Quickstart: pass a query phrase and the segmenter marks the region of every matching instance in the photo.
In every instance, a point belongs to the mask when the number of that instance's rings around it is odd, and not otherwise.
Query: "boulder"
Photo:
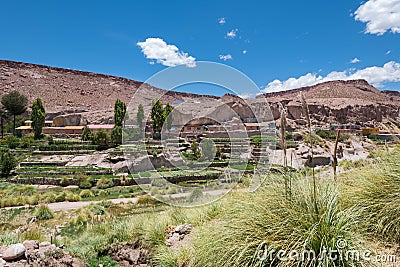
[[[301,141],[303,138],[302,134],[299,132],[293,132],[292,135],[293,140],[297,141]]]
[[[40,248],[52,246],[50,245],[53,245],[49,242],[41,242],[39,245]]]
[[[35,240],[25,240],[23,243],[24,246],[26,250],[38,249],[39,247],[39,242]]]
[[[2,256],[3,260],[8,261],[12,261],[20,259],[24,257],[25,256],[25,252],[26,250],[23,244],[19,243],[11,245],[4,251]]]
[[[331,156],[327,153],[322,153],[324,154],[314,155],[314,156],[312,160],[311,161],[311,157],[308,158],[305,164],[305,165],[309,167],[324,166],[330,165],[331,161]]]
[[[70,114],[62,115],[58,116],[53,119],[53,126],[57,127],[72,126],[77,126],[85,124],[85,122],[82,116],[82,114],[76,113],[72,113],[74,114]]]
[[[184,225],[180,225],[175,228],[175,233],[178,233],[182,235],[184,234],[188,234],[190,233],[192,229],[192,225],[190,224],[182,224]]]

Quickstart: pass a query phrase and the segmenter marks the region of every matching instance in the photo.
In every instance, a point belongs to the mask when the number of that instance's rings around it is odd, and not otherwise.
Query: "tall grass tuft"
[[[280,117],[280,140],[284,158],[283,159],[284,168],[285,172],[284,174],[285,186],[285,193],[287,197],[290,197],[291,193],[291,185],[290,176],[286,174],[287,170],[287,151],[285,135],[286,131],[286,111],[281,103],[279,101]]]
[[[380,155],[380,159],[373,165],[368,165],[361,168],[349,171],[340,176],[340,184],[343,188],[342,193],[343,202],[345,206],[352,207],[359,211],[360,228],[369,236],[373,234],[381,240],[386,240],[400,244],[400,164],[399,160],[400,154],[400,148],[396,147],[390,154],[386,152]]]
[[[300,94],[301,97],[301,101],[304,115],[306,119],[307,123],[308,132],[310,141],[311,163],[312,170],[313,190],[314,204],[315,212],[318,213],[318,207],[316,203],[316,182],[315,171],[314,162],[313,141],[312,132],[311,121],[309,112],[309,108],[305,97],[303,93]]]
[[[342,131],[338,130],[336,136],[334,148],[333,157],[333,167],[334,179],[336,182],[337,178],[337,167],[338,163],[337,156],[338,145],[340,137],[341,132]]]
[[[293,195],[291,201],[285,197],[283,188],[275,183],[268,185],[251,195],[245,194],[235,198],[232,204],[228,206],[222,219],[215,221],[213,225],[201,228],[194,243],[195,249],[195,266],[205,267],[210,266],[231,266],[235,267],[254,266],[359,266],[360,262],[345,258],[341,259],[330,258],[324,251],[330,249],[345,252],[338,246],[339,242],[346,243],[348,248],[357,249],[360,245],[359,238],[353,232],[354,223],[351,213],[339,210],[338,203],[338,192],[333,186],[323,186],[318,192],[317,202],[319,213],[315,212],[314,204],[315,200],[309,185],[301,181],[293,183]],[[304,260],[292,261],[280,260],[277,253],[281,249],[287,252],[295,251],[299,253],[310,250],[315,251],[315,257],[305,258]]]

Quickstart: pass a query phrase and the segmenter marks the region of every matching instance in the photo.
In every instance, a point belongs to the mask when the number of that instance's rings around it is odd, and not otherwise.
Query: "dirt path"
[[[68,211],[77,209],[94,203],[98,203],[102,201],[82,201],[80,202],[60,202],[52,203],[48,204],[48,206],[51,210],[55,212],[62,211]],[[133,198],[126,198],[110,199],[106,201],[110,201],[115,204],[127,203],[131,202],[136,204],[138,200],[137,196]],[[229,191],[226,189],[222,189],[220,190],[206,191],[205,193],[212,195],[217,195],[225,193]],[[188,193],[179,193],[171,195],[172,198],[179,198],[186,197],[190,194]],[[23,208],[27,208],[30,206],[26,205],[24,206],[20,206],[1,208],[0,211],[3,210],[9,210]]]

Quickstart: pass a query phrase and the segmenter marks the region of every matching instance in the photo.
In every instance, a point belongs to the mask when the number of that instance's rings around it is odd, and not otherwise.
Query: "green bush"
[[[34,139],[30,137],[24,137],[20,139],[19,147],[24,149],[29,148],[34,144]]]
[[[89,260],[88,265],[90,267],[97,267],[101,266],[106,267],[114,267],[118,266],[118,263],[113,260],[110,256],[104,256],[97,258],[93,258]]]
[[[11,153],[7,152],[2,152],[0,158],[0,166],[1,176],[6,177],[8,177],[13,169],[17,166],[17,161],[16,159]]]
[[[81,198],[85,198],[94,197],[94,196],[93,192],[87,189],[86,190],[82,190],[79,195]]]
[[[77,179],[79,188],[82,189],[90,189],[92,186],[91,180],[89,176],[88,176],[84,174],[80,173],[75,176],[75,179]]]
[[[69,185],[69,178],[67,177],[62,177],[61,181],[60,182],[60,186],[65,187]]]
[[[203,155],[203,157],[210,161],[212,161],[216,155],[216,147],[214,142],[210,139],[204,139],[201,143],[201,151]]]
[[[59,193],[61,194],[56,195],[54,201],[57,202],[64,202],[66,199],[66,193],[64,192]]]
[[[82,141],[91,141],[93,137],[91,130],[86,126],[85,126],[82,132]]]
[[[81,200],[81,197],[77,194],[71,193],[73,192],[68,192],[65,196],[65,200],[71,202],[77,202]]]
[[[34,216],[39,220],[48,220],[54,218],[54,214],[47,205],[41,205],[37,207],[34,212]]]
[[[139,196],[137,202],[138,205],[154,205],[159,203],[159,201],[152,197],[148,195],[142,195],[144,196]]]
[[[100,191],[96,194],[99,196],[104,196],[108,195],[108,192],[105,190],[98,190]]]
[[[100,189],[106,189],[112,187],[114,186],[112,185],[114,185],[112,180],[104,177],[100,178],[97,182],[96,187]]]
[[[14,136],[7,136],[5,139],[5,143],[8,147],[10,149],[16,149],[19,145],[20,142],[18,138]]]

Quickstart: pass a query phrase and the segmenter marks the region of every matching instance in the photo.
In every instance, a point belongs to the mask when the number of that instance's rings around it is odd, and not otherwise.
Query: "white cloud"
[[[391,54],[391,52],[393,51],[389,50],[384,54],[387,55]]]
[[[226,23],[226,19],[223,17],[218,19],[218,23],[222,25]]]
[[[360,58],[359,60],[357,57],[353,59],[349,62],[353,64],[358,63],[360,62]]]
[[[231,54],[228,54],[224,55],[219,55],[219,57],[220,59],[225,61],[233,59],[232,55]]]
[[[362,21],[360,22],[366,23],[366,28],[365,32],[372,34],[383,35],[385,32],[390,30],[393,33],[400,33],[400,0],[369,0],[360,6],[355,12],[355,20]]]
[[[248,51],[247,50],[243,50],[242,53],[243,54],[247,54]]]
[[[195,67],[196,65],[194,57],[188,55],[188,54],[181,51],[174,45],[170,45],[166,43],[163,39],[159,38],[148,38],[143,42],[138,42],[137,44],[141,49],[146,58],[156,60],[156,62],[161,64],[165,66],[175,66],[179,65],[184,64],[188,67]]]
[[[313,73],[308,73],[298,78],[290,78],[285,81],[275,80],[271,82],[264,88],[263,92],[273,92],[282,91],[308,86],[314,85],[318,83],[335,80],[343,80],[364,79],[370,83],[377,87],[381,87],[384,82],[400,82],[400,63],[391,61],[383,65],[382,67],[374,66],[359,70],[353,70],[355,69],[340,72],[336,71],[333,71],[324,77],[320,75]]]
[[[232,30],[228,32],[227,31],[226,37],[231,38],[235,38],[237,34],[238,30],[239,29],[234,29]]]

